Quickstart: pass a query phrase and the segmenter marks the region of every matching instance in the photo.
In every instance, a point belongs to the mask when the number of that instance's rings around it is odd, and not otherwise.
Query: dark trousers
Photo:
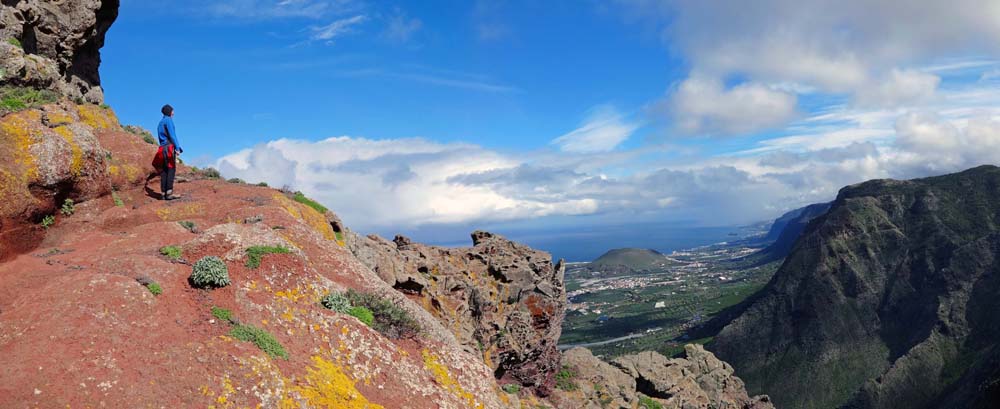
[[[174,156],[164,154],[164,165],[160,175],[161,192],[165,195],[170,191],[172,194],[176,169]]]

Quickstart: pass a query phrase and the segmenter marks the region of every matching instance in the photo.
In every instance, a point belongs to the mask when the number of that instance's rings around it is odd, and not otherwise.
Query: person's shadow
[[[144,184],[144,190],[147,196],[153,198],[157,200],[163,200],[163,195],[159,192],[157,192],[147,186],[151,180],[159,177],[159,173],[151,173],[147,178]]]

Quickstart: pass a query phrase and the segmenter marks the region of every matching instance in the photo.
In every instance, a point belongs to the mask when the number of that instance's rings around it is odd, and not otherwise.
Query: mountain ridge
[[[903,181],[888,179],[872,180],[843,188],[828,212],[812,221],[796,242],[783,265],[746,311],[721,330],[710,349],[733,364],[752,392],[767,389],[778,406],[813,408],[830,407],[874,408],[905,407],[985,407],[982,398],[996,393],[995,378],[983,363],[996,359],[996,319],[983,312],[999,307],[993,295],[999,290],[995,255],[1000,253],[1000,199],[1000,168],[988,165],[949,175]]]

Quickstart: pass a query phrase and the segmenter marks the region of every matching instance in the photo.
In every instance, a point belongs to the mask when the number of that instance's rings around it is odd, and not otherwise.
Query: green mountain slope
[[[720,332],[711,348],[735,367],[752,393],[769,393],[779,408],[898,408],[983,407],[1000,392],[997,367],[1000,336],[1000,219],[1000,167],[984,166],[955,174],[909,181],[877,180],[843,188],[827,213],[809,224],[776,274],[749,308]]]

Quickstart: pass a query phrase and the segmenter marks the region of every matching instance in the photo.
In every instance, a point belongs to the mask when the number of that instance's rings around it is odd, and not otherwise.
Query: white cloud
[[[638,124],[627,121],[615,108],[609,105],[594,107],[587,119],[576,129],[553,140],[552,144],[558,146],[563,152],[588,153],[611,151],[631,136],[634,131],[638,128]]]
[[[264,181],[275,186],[289,186],[304,191],[334,209],[351,225],[362,229],[389,226],[408,226],[490,220],[510,220],[555,215],[587,214],[597,211],[597,202],[587,198],[568,198],[564,200],[534,200],[511,197],[488,187],[455,183],[450,178],[472,172],[485,172],[517,166],[518,161],[478,147],[464,144],[440,144],[421,139],[375,140],[361,138],[339,137],[315,142],[281,139],[220,158],[215,165],[228,177],[237,177],[253,181]]]
[[[717,79],[696,75],[681,82],[669,103],[671,112],[678,126],[683,130],[690,133],[713,133],[717,132],[742,133],[783,125],[795,115],[796,95],[772,89],[757,83],[744,83],[726,90],[721,81]]]
[[[329,45],[336,38],[354,32],[354,27],[366,21],[367,17],[363,15],[357,15],[355,16],[336,20],[324,26],[315,26],[309,27],[310,35],[310,39],[316,41],[326,41]]]
[[[919,106],[931,102],[940,81],[939,75],[952,74],[993,64],[988,58],[962,59],[971,55],[996,57],[1000,52],[1000,2],[989,0],[922,1],[903,3],[893,0],[765,0],[750,2],[740,0],[698,1],[672,0],[619,0],[625,15],[632,19],[643,19],[663,28],[663,39],[691,68],[690,78],[677,88],[674,100],[704,101],[689,94],[723,94],[717,79],[741,78],[745,84],[754,84],[760,94],[766,95],[763,86],[796,94],[819,92],[847,97],[865,107]],[[725,125],[734,122],[725,117],[731,110],[695,104],[692,115],[681,127],[700,129],[715,117],[721,131],[741,131],[754,127],[734,128]],[[782,116],[764,117],[749,114],[748,118],[765,118],[770,125],[781,125]],[[933,62],[938,64],[919,71],[913,68]],[[694,92],[684,86],[706,90]]]
[[[398,9],[395,13],[388,18],[388,22],[382,34],[382,38],[390,42],[400,44],[409,42],[414,35],[423,27],[423,22],[417,18],[410,18]]]
[[[918,102],[930,100],[934,94],[941,80],[938,76],[920,71],[892,69],[886,78],[859,90],[856,95],[857,100],[861,105],[880,107],[893,107],[912,104]]]
[[[305,18],[316,19],[334,15],[356,12],[363,8],[362,2],[354,0],[220,0],[214,0],[206,2],[197,2],[193,7],[200,11],[206,11],[214,16],[247,19]]]

